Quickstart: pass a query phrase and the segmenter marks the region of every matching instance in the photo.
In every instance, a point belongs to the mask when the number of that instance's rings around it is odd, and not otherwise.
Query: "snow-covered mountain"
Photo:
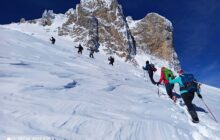
[[[55,29],[54,31],[60,36],[71,37],[73,41],[79,44],[80,43],[84,46],[88,47],[92,47],[95,49],[102,48],[106,53],[111,54],[115,54],[123,58],[127,61],[131,61],[138,66],[138,62],[136,60],[136,54],[150,54],[163,59],[169,62],[171,66],[177,69],[180,67],[179,61],[173,45],[173,27],[171,22],[167,19],[158,14],[154,13],[150,13],[146,15],[143,19],[136,21],[132,20],[132,18],[127,18],[124,16],[122,7],[117,0],[81,0],[81,2],[77,5],[75,9],[70,9],[64,14],[55,14],[50,10],[44,12],[42,18],[37,20],[31,20],[26,22],[22,18],[21,23],[39,24],[51,30]]]
[[[150,83],[149,78],[144,79],[144,74],[141,68],[147,59],[155,63],[158,71],[155,75],[156,82],[159,78],[159,71],[162,66],[169,66],[168,62],[153,56],[145,54],[137,54],[135,58],[141,67],[134,67],[131,63],[126,63],[120,58],[115,55],[116,61],[114,66],[109,65],[107,59],[109,55],[101,48],[99,53],[95,53],[95,59],[88,58],[89,52],[85,49],[82,55],[77,54],[76,46],[79,42],[73,42],[71,36],[59,36],[57,27],[62,25],[62,21],[68,19],[60,13],[54,17],[52,26],[42,26],[38,24],[32,24],[28,23],[4,25],[0,27],[0,111],[0,140],[9,140],[20,138],[28,139],[44,136],[55,138],[57,140],[169,140],[173,139],[178,140],[220,140],[220,128],[219,124],[215,122],[206,108],[199,98],[195,97],[194,103],[200,119],[200,124],[193,124],[190,119],[181,98],[178,98],[176,105],[166,96],[164,87],[160,86],[158,97],[158,88]],[[213,112],[217,120],[220,120],[220,89],[204,85],[202,87],[202,94],[205,101]],[[57,39],[56,44],[52,45],[48,40],[52,35]],[[174,89],[178,94],[178,86]]]

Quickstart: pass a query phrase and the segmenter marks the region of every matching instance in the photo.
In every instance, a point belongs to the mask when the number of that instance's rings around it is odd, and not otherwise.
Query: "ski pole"
[[[148,82],[146,75],[146,71],[144,69],[144,75],[145,83],[147,81]]]
[[[148,83],[148,78],[147,77],[148,71],[145,71],[146,82],[147,81]]]
[[[217,120],[207,105],[204,101],[205,100],[201,99],[204,104],[208,110],[209,112],[212,116],[216,122],[217,123],[219,122]]]
[[[158,97],[160,97],[160,93],[159,86],[158,84]]]

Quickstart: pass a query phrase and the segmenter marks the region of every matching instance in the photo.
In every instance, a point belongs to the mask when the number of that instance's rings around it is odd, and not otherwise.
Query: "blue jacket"
[[[171,77],[169,77],[169,83],[172,84],[178,83],[181,89],[182,86],[183,88],[184,86],[184,85],[182,81],[182,78],[180,76],[174,79],[171,79]],[[180,93],[181,94],[188,93],[188,90],[181,90]],[[199,93],[200,95],[200,90],[199,89],[196,91],[198,95]]]

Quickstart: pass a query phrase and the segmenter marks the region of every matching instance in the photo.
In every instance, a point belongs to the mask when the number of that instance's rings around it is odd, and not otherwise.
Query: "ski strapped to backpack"
[[[165,78],[167,81],[169,78],[170,75],[172,80],[173,79],[175,78],[173,72],[169,69],[168,68],[164,68],[163,71]]]
[[[180,76],[182,80],[182,82],[184,86],[179,88],[181,89],[179,90],[183,91],[181,90],[186,90],[190,92],[194,92],[198,91],[199,85],[196,79],[195,79],[193,74],[184,74]]]

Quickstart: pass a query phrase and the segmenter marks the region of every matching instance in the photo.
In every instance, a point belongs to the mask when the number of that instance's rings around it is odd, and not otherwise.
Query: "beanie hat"
[[[149,61],[146,61],[146,64],[149,64]]]
[[[178,71],[178,74],[183,74],[184,72],[182,69]]]

